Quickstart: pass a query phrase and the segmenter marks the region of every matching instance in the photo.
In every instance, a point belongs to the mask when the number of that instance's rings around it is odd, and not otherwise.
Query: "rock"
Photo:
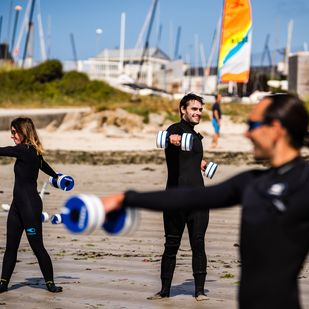
[[[59,125],[58,121],[56,120],[51,121],[46,127],[45,130],[48,132],[55,132],[57,129]]]
[[[83,123],[82,130],[84,132],[97,132],[98,130],[98,124],[97,120],[91,120],[93,121],[89,121],[84,124]]]
[[[161,114],[151,113],[150,113],[148,117],[149,119],[149,125],[157,126],[158,127],[163,125],[165,121],[165,116]]]
[[[117,109],[115,110],[108,110],[99,112],[75,113],[68,113],[64,118],[61,124],[58,128],[59,131],[81,130],[85,131],[94,132],[102,132],[105,134],[119,135],[120,131],[122,135],[125,132],[134,134],[135,133],[142,132],[143,128],[144,128],[143,117],[128,112],[122,109]],[[55,122],[49,123],[49,125],[47,130],[51,132],[56,130],[57,126]],[[118,129],[116,132],[116,127]],[[105,133],[110,132],[112,133]]]
[[[150,124],[146,124],[148,125],[144,125],[144,127],[142,131],[142,133],[152,133],[156,135],[157,134],[160,129],[161,131],[161,127],[160,127],[156,125]]]
[[[78,112],[74,112],[76,113],[68,113],[64,118],[61,124],[58,129],[58,130],[63,131],[67,131],[72,130],[81,129],[81,124],[82,114]]]
[[[102,129],[102,133],[107,137],[122,137],[127,133],[125,131],[118,127],[114,125],[104,125]]]
[[[132,114],[126,111],[121,109],[117,109],[116,111],[115,109],[115,125],[121,128],[125,131],[129,133],[133,133],[136,132],[141,131],[144,125],[142,117],[135,114]]]
[[[143,122],[143,118],[140,116],[133,114],[130,113],[122,109],[117,109],[114,111],[105,111],[98,113],[98,130],[104,126],[114,126],[119,128],[125,132],[130,133],[138,132],[142,130],[144,125]],[[102,131],[106,131],[105,129]]]

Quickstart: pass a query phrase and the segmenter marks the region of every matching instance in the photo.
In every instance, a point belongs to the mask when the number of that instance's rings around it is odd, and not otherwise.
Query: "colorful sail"
[[[249,77],[252,31],[252,24],[250,0],[224,0],[224,8],[222,22],[221,39],[218,66],[218,82],[228,82],[230,81],[244,83],[248,82]]]

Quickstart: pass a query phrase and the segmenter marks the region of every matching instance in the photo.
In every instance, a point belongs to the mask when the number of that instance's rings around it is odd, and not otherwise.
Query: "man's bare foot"
[[[195,295],[196,302],[197,301],[204,301],[209,299],[209,297],[202,292],[201,292]]]
[[[169,297],[169,293],[159,292],[155,294],[146,298],[149,300],[156,300],[160,299],[167,298]]]

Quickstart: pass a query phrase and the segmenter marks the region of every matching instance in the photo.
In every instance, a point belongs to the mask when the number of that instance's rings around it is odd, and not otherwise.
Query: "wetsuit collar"
[[[274,168],[274,170],[277,174],[282,175],[283,175],[288,172],[295,167],[295,166],[304,161],[302,157],[298,156],[297,157],[286,163],[278,167]]]
[[[182,118],[180,122],[182,126],[190,130],[196,134],[197,134],[197,135],[201,141],[203,138],[203,136],[199,133],[194,130],[194,125],[193,125],[185,120],[183,119]]]
[[[188,122],[182,118],[181,120],[181,124],[183,124],[192,129],[193,129],[195,125],[194,125],[189,122]]]

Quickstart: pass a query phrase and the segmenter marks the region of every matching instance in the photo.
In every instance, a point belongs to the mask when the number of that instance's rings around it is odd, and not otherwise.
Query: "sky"
[[[35,31],[34,40],[34,59],[41,59],[38,21],[39,7],[40,6],[44,34],[49,58],[64,60],[74,60],[74,55],[71,40],[71,34],[73,34],[77,57],[79,59],[89,59],[105,48],[117,48],[120,44],[120,25],[121,13],[126,13],[125,48],[134,48],[153,0],[36,0],[33,23]],[[187,61],[198,65],[202,64],[201,56],[197,56],[196,47],[202,45],[204,50],[204,59],[208,59],[211,49],[213,36],[218,20],[222,13],[223,0],[159,0],[150,37],[150,47],[159,46],[167,55],[174,57],[177,28],[181,26],[181,33],[179,43],[179,55]],[[253,60],[258,64],[261,60],[262,53],[265,45],[266,36],[270,34],[269,47],[272,51],[286,47],[288,22],[293,19],[292,51],[303,50],[307,43],[309,44],[309,0],[251,0],[253,24],[253,37],[252,46]],[[29,0],[0,0],[0,19],[2,15],[2,24],[0,36],[0,41],[11,43],[16,13],[15,6],[20,4],[23,8],[18,15],[15,44],[19,36],[23,37],[20,46],[21,51],[20,55],[22,59],[26,35],[21,36],[21,27],[27,5]],[[158,44],[159,24],[162,28],[161,37]],[[279,58],[279,53],[271,53],[275,60]]]

